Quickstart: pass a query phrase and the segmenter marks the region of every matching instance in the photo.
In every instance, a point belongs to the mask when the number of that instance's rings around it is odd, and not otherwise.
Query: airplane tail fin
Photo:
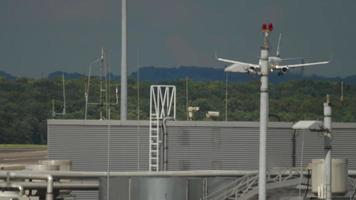
[[[280,57],[280,45],[282,36],[282,32],[281,34],[280,32],[277,46],[276,55],[278,57]]]

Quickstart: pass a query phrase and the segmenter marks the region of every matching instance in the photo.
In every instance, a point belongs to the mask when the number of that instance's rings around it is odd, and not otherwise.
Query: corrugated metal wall
[[[107,150],[109,127],[110,127],[110,169],[116,171],[148,170],[148,121],[128,121],[124,122],[116,121],[111,121],[109,126],[106,121],[86,120],[48,120],[48,155],[50,159],[69,159],[73,161],[73,170],[90,170],[105,171],[107,167]],[[205,122],[177,121],[168,123],[168,135],[169,157],[168,166],[169,170],[189,170],[218,169],[235,170],[258,169],[259,122]],[[292,167],[292,136],[294,131],[291,129],[292,123],[272,122],[269,126],[267,141],[268,167]],[[333,157],[349,158],[349,169],[356,169],[356,123],[333,123],[333,130],[334,139],[333,146]],[[322,137],[315,133],[298,131],[296,139],[296,163],[298,167],[303,156],[303,164],[309,163],[312,158],[321,158],[323,154],[323,144]]]
[[[168,169],[173,170],[224,169],[257,169],[258,145],[258,123],[250,122],[169,122],[168,127],[169,158]],[[48,142],[49,158],[54,159],[69,159],[73,161],[73,170],[106,170],[107,162],[108,127],[105,121],[57,120],[48,120]],[[112,170],[148,170],[148,122],[141,121],[139,127],[134,120],[123,123],[116,121],[112,121],[110,127],[110,161]],[[291,164],[291,134],[290,123],[272,123],[268,137],[268,141],[269,167],[289,167]]]
[[[356,123],[334,123],[332,133],[333,138],[332,145],[332,156],[336,158],[347,158],[349,162],[349,169],[356,169]],[[297,166],[300,166],[301,162],[301,158],[303,157],[303,163],[306,164],[310,162],[312,158],[313,159],[323,158],[324,151],[323,142],[323,136],[317,133],[312,133],[308,131],[298,131],[297,138],[296,150],[297,162]]]

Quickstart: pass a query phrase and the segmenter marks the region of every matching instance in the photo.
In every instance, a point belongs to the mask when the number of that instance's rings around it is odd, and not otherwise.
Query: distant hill
[[[345,83],[352,85],[356,85],[356,75],[351,75],[353,76],[349,76],[343,79]]]
[[[201,81],[225,81],[225,73],[222,68],[202,67],[191,66],[169,67],[161,67],[147,66],[140,68],[140,80],[145,81],[156,82],[176,80],[185,79],[187,76],[190,80]],[[344,78],[334,77],[325,77],[316,75],[306,76],[300,73],[288,73],[281,76],[276,73],[272,73],[269,78],[272,83],[277,83],[284,82],[290,80],[324,80],[339,81],[343,80],[345,84],[356,85],[356,75],[349,76]],[[228,73],[228,80],[231,82],[245,82],[253,80],[259,80],[258,76],[246,74],[234,73]],[[48,74],[48,79],[53,79],[58,77],[62,77],[63,72],[65,74],[65,78],[68,80],[78,79],[86,75],[81,74],[77,72],[70,73],[69,72],[56,71]],[[16,77],[6,72],[0,70],[0,77],[3,77],[8,80],[12,80],[16,79]],[[134,72],[129,75],[129,80],[136,80],[137,72]],[[110,78],[112,80],[119,80],[120,76],[111,73]]]
[[[225,74],[224,69],[220,68],[194,67],[195,66],[189,67],[185,66],[173,68],[169,68],[157,67],[150,66],[140,68],[140,80],[156,82],[163,81],[175,80],[184,79],[185,77],[189,77],[189,79],[199,81],[221,81],[225,80]],[[290,80],[330,80],[337,81],[344,80],[348,84],[356,84],[356,75],[348,77],[342,79],[337,77],[333,78],[326,77],[315,75],[309,76],[305,76],[300,73],[289,73],[282,75],[278,75],[278,73],[272,73],[269,78],[272,83],[278,83]],[[253,80],[259,80],[258,76],[254,75],[245,74],[237,73],[228,73],[228,81],[239,82],[245,82]],[[137,72],[135,72],[130,75],[130,79],[136,79]]]
[[[48,78],[50,79],[59,78],[57,77],[62,77],[62,76],[64,72],[65,79],[69,80],[78,79],[84,76],[84,75],[77,72],[72,73],[60,71],[56,71],[54,72],[53,72],[49,74],[48,73]]]
[[[16,77],[6,72],[2,71],[0,71],[0,77],[2,77],[8,80],[12,80],[16,79]]]

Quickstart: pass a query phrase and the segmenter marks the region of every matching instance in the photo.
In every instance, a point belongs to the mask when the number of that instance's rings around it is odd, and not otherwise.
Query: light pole
[[[122,28],[121,43],[122,41],[121,48],[121,97],[120,116],[121,120],[123,121],[127,120],[127,0],[122,0]]]
[[[266,160],[266,156],[267,130],[268,126],[269,104],[268,83],[269,65],[268,61],[269,47],[269,34],[273,29],[273,24],[263,24],[262,29],[264,36],[264,42],[261,48],[259,63],[261,69],[260,74],[261,79],[260,94],[260,129],[259,152],[259,180],[258,184],[259,194],[259,200],[266,200],[266,169],[267,165]]]
[[[331,141],[332,143],[331,130],[331,117],[332,111],[330,102],[328,94],[327,97],[325,104],[324,102],[324,126],[325,130],[324,137],[324,154],[325,158],[324,163],[324,183],[326,198],[326,200],[331,200],[332,198],[332,150]]]
[[[274,70],[278,71],[282,73],[286,73],[289,69],[307,66],[319,65],[328,64],[329,61],[314,62],[298,64],[290,64],[286,65],[282,64],[282,61],[287,59],[280,58],[279,53],[279,49],[276,56],[269,56],[269,33],[273,31],[273,26],[270,22],[270,24],[262,24],[262,31],[264,34],[264,41],[260,54],[259,63],[255,64],[228,59],[222,58],[218,58],[219,61],[230,63],[231,65],[225,68],[225,72],[251,73],[255,74],[260,75],[261,82],[260,91],[260,123],[259,158],[259,182],[258,186],[259,190],[259,200],[266,200],[266,166],[267,168],[266,159],[266,150],[268,122],[269,111],[269,107],[268,82],[268,76],[269,72]]]

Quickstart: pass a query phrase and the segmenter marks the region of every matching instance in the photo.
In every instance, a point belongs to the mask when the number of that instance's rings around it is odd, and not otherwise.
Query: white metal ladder
[[[161,158],[161,146],[162,140],[161,142],[162,128],[162,120],[166,117],[171,117],[175,119],[176,115],[176,90],[175,86],[167,85],[152,85],[150,88],[150,111],[149,134],[149,171],[160,171],[161,165],[162,165]]]

